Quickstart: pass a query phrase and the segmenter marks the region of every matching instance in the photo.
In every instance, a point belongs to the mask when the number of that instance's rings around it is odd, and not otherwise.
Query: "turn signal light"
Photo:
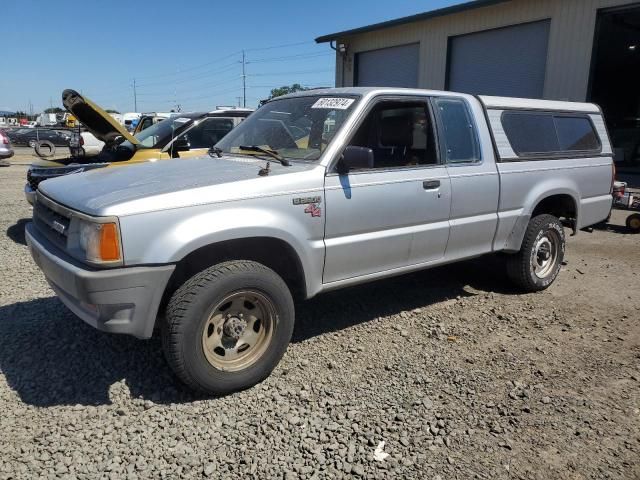
[[[101,225],[100,238],[100,257],[102,261],[115,261],[120,260],[120,251],[119,246],[118,231],[115,223],[106,223]]]

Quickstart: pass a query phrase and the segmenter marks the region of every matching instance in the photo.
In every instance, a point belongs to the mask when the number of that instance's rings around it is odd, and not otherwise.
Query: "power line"
[[[316,42],[312,41],[304,41],[302,42],[290,43],[286,44],[274,45],[276,46],[261,47],[245,49],[247,52],[256,51],[262,51],[282,48],[286,48],[296,46],[312,44],[316,44]]]
[[[324,56],[334,55],[334,52],[318,52],[312,53],[306,53],[293,55],[274,57],[260,58],[248,61],[248,63],[264,63],[297,59],[314,58]]]
[[[233,77],[229,78],[213,83],[209,82],[205,84],[185,87],[190,91],[198,91],[206,88],[210,88],[218,86],[227,84],[237,80],[242,77],[239,75],[234,75]],[[160,91],[158,92],[154,92],[138,93],[139,96],[162,96],[167,95],[167,91]]]
[[[137,76],[135,77],[139,79],[160,78],[164,78],[176,75],[180,75],[186,72],[190,72],[214,64],[232,57],[241,54],[243,50],[239,50],[232,53],[208,62],[201,64],[185,68],[177,69],[177,71],[151,75]],[[263,51],[276,49],[293,47],[295,46],[317,44],[313,41],[305,41],[303,42],[299,42],[263,47],[244,49],[245,52]]]
[[[177,71],[154,75],[139,76],[136,78],[143,78],[141,79],[152,78],[161,78],[170,76],[177,75],[195,70],[214,64],[232,57],[238,55],[241,51],[236,51],[227,55],[211,61],[195,66],[179,69]]]
[[[186,83],[191,81],[218,75],[218,74],[227,72],[231,70],[238,65],[239,62],[235,61],[234,62],[218,67],[210,71],[206,72],[202,72],[192,77],[180,79],[168,80],[143,84],[138,86],[143,87],[172,84],[170,85]]]
[[[274,73],[258,73],[249,75],[249,76],[258,77],[271,76],[294,75],[306,74],[317,73],[325,73],[333,71],[332,69],[321,69],[319,70],[295,71],[285,71]]]

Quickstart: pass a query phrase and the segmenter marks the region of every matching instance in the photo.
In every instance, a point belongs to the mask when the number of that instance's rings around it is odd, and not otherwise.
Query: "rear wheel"
[[[626,226],[630,231],[630,232],[635,234],[640,233],[640,214],[636,213],[629,216],[626,221]]]
[[[174,293],[169,303],[162,335],[165,354],[169,364],[178,377],[191,388],[211,394],[225,394],[251,387],[268,376],[284,355],[292,334],[294,322],[294,309],[292,297],[286,284],[274,271],[258,263],[249,261],[234,261],[218,264],[195,275]]]
[[[535,217],[529,222],[520,251],[507,259],[507,272],[512,281],[521,288],[527,291],[539,291],[548,288],[556,278],[560,270],[564,257],[566,241],[563,227],[558,218],[551,215],[543,214]]]

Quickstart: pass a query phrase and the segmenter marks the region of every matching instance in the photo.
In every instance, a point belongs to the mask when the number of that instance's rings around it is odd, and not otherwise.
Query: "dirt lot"
[[[33,148],[22,146],[18,147],[13,147],[14,152],[14,156],[9,160],[12,165],[28,165],[39,158],[36,155]],[[70,152],[68,147],[56,147],[56,151],[54,155],[50,157],[47,157],[47,159],[51,159],[64,158],[70,156]]]
[[[417,478],[421,479],[516,478],[562,479],[640,478],[640,236],[624,234],[624,216],[615,211],[610,228],[570,238],[565,265],[555,286],[540,294],[520,295],[507,283],[498,258],[483,259],[329,294],[297,306],[298,322],[292,345],[274,374],[258,387],[220,399],[197,398],[176,383],[162,357],[158,340],[145,341],[99,333],[77,319],[54,297],[24,246],[23,227],[31,212],[21,193],[26,166],[0,169],[0,383],[0,478],[167,478],[208,476],[214,478]],[[374,461],[374,451],[383,440],[388,459]]]

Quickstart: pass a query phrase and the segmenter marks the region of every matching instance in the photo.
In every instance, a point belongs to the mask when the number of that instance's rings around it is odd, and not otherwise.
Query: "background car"
[[[76,157],[93,156],[100,154],[106,143],[96,138],[90,131],[79,131],[76,130],[72,132],[69,144],[71,155]]]
[[[157,112],[153,113],[146,113],[141,116],[133,132],[134,135],[152,126],[161,121],[165,120],[174,116],[178,116],[178,113],[172,113]]]
[[[8,162],[2,160],[12,157],[14,154],[9,138],[3,130],[0,130],[0,166],[9,166]]]
[[[71,131],[39,128],[20,128],[7,131],[7,134],[14,146],[25,146],[34,147],[38,141],[49,141],[55,146],[68,146],[71,135]]]

